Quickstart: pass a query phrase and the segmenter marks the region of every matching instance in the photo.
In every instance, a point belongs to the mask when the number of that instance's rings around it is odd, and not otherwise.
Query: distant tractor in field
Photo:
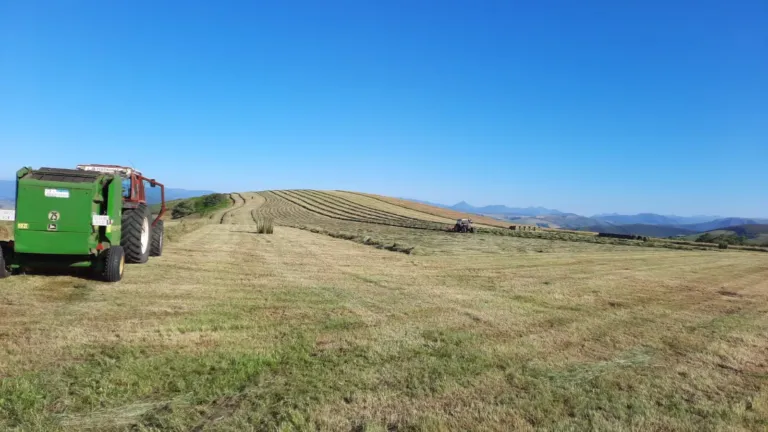
[[[456,223],[452,230],[453,232],[466,233],[474,233],[475,229],[472,223],[472,219],[457,219]]]

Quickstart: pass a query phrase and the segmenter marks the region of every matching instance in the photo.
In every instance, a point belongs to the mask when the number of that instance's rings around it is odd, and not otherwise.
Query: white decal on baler
[[[93,215],[92,218],[92,225],[97,226],[108,226],[112,225],[112,221],[110,219],[108,215]]]
[[[69,190],[61,189],[45,189],[45,196],[47,197],[60,198],[69,198],[70,194]]]

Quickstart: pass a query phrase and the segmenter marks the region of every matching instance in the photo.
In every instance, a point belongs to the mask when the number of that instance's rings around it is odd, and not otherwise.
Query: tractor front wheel
[[[163,256],[162,255],[164,239],[164,228],[163,221],[161,220],[152,228],[151,237],[151,241],[150,256],[155,257]]]
[[[111,246],[104,254],[104,259],[102,275],[103,280],[107,282],[117,282],[121,280],[124,272],[125,261],[125,255],[124,248],[120,246]]]
[[[147,263],[150,253],[151,231],[150,212],[146,204],[142,203],[133,209],[124,209],[122,217],[122,230],[121,245],[124,250],[126,263]]]

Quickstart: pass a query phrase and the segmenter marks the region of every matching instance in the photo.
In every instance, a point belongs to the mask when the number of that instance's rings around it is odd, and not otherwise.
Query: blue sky
[[[768,216],[768,20],[768,2],[762,1],[393,1],[130,1],[0,1],[0,178],[9,178],[21,165],[70,167],[85,162],[131,164],[175,187],[224,191],[282,188],[349,189],[450,203],[464,199],[476,205],[498,203],[519,206],[542,206],[586,214],[605,212]]]

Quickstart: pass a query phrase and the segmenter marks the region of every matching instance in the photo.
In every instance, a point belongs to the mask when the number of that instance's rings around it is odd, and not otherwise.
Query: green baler
[[[97,276],[105,281],[116,282],[122,278],[125,262],[145,263],[150,255],[161,256],[163,240],[162,212],[153,222],[144,196],[143,182],[148,180],[153,187],[160,184],[144,177],[138,172],[129,168],[99,165],[86,165],[76,170],[47,168],[36,170],[24,168],[17,172],[16,204],[13,241],[0,243],[0,278],[15,270],[46,268],[90,267]],[[128,187],[124,191],[124,181]]]

